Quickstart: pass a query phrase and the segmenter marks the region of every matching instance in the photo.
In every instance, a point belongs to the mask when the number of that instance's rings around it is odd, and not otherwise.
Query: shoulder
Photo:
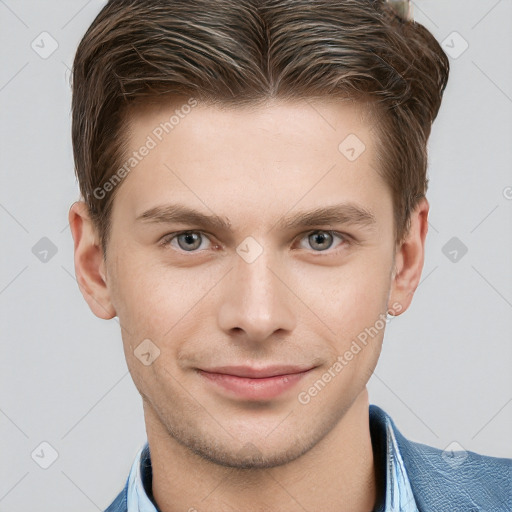
[[[127,481],[123,490],[119,493],[115,499],[111,504],[104,512],[127,512],[127,497],[128,481]]]
[[[512,512],[512,459],[487,456],[470,451],[446,451],[407,439],[397,428],[392,419],[381,409],[377,413],[386,416],[390,420],[419,510],[429,510],[456,512],[490,511],[501,512]]]
[[[436,448],[408,440],[397,435],[397,440],[415,498],[420,509],[456,512],[487,511],[512,512],[512,459],[492,457],[469,451],[452,452],[448,453]]]

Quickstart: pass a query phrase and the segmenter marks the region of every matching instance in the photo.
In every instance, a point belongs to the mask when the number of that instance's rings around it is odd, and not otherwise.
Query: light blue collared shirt
[[[386,479],[385,506],[375,512],[419,512],[417,508],[407,473],[390,420],[387,416],[385,420],[386,440]],[[147,442],[139,451],[131,468],[128,479],[127,508],[128,512],[160,512],[153,504],[144,489],[143,480],[147,480],[147,475],[141,474],[141,457],[144,450],[148,453],[146,464],[150,462]],[[147,471],[147,468],[142,468],[142,471]]]

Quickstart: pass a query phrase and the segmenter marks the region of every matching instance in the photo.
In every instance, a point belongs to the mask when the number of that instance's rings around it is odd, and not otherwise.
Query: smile
[[[221,369],[198,370],[199,374],[206,381],[222,391],[232,396],[248,400],[268,400],[276,397],[292,388],[314,368],[282,367],[273,367],[265,369],[255,369],[247,367],[225,367]]]

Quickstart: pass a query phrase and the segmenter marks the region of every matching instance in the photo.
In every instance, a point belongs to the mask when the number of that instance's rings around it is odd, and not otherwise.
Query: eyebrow
[[[369,210],[354,203],[343,203],[330,206],[320,207],[306,211],[300,211],[292,215],[283,216],[271,229],[277,228],[281,230],[287,231],[320,225],[341,224],[356,225],[364,227],[371,227],[376,225],[376,216]],[[231,228],[231,223],[227,218],[212,214],[206,214],[183,205],[175,204],[157,206],[149,209],[136,217],[137,222],[164,224],[170,224],[175,223],[201,226],[208,229],[229,232]]]
[[[231,224],[228,219],[219,216],[214,214],[206,214],[182,205],[177,204],[171,205],[154,206],[136,217],[136,221],[151,223],[166,223],[170,224],[175,223],[195,225],[201,225],[211,229],[215,229],[221,231],[229,231],[231,228]]]

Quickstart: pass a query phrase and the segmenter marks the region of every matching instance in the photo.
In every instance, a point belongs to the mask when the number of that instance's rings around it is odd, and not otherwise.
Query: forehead
[[[128,107],[125,119],[128,128],[127,137],[130,146],[136,146],[149,134],[159,145],[171,138],[180,138],[180,133],[192,142],[194,136],[201,138],[206,136],[229,137],[230,139],[243,138],[245,143],[250,143],[250,135],[261,137],[268,136],[273,139],[276,135],[290,147],[296,141],[307,139],[312,142],[329,134],[331,142],[351,133],[358,136],[371,145],[368,132],[373,134],[376,117],[373,103],[363,103],[347,98],[296,99],[288,100],[269,98],[256,104],[242,105],[234,105],[219,103],[213,104],[199,101],[192,97],[180,96],[165,100],[156,98]]]
[[[205,104],[182,96],[170,102],[139,105],[129,111],[125,161],[136,159],[119,190],[114,204],[122,202],[134,218],[145,209],[176,201],[191,203],[195,206],[226,212],[228,206],[243,212],[252,204],[255,211],[280,211],[298,204],[303,207],[357,199],[367,203],[386,186],[377,172],[374,126],[370,114],[361,104],[345,100],[298,100],[292,101],[272,100],[256,106],[232,107]]]

